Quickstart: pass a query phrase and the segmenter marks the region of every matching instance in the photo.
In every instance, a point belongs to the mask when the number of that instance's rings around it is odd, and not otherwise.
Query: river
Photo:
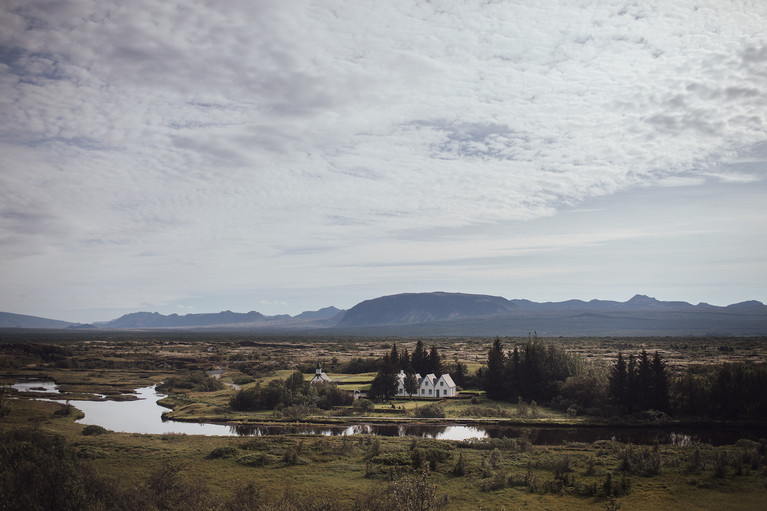
[[[740,438],[758,439],[767,436],[767,431],[757,427],[738,428],[729,426],[715,427],[561,427],[547,426],[535,427],[480,425],[385,424],[361,423],[338,425],[276,425],[240,426],[225,424],[163,421],[162,414],[166,409],[157,404],[158,400],[165,396],[156,392],[154,386],[135,389],[137,400],[123,401],[101,401],[73,400],[67,401],[86,415],[76,422],[83,424],[98,425],[112,431],[145,434],[166,434],[170,433],[217,436],[262,436],[286,434],[306,434],[331,436],[354,435],[404,436],[453,440],[492,438],[511,438],[524,439],[535,445],[559,445],[565,442],[578,442],[591,443],[601,440],[616,440],[624,443],[641,444],[664,444],[685,445],[695,441],[717,445],[732,444]],[[20,391],[32,391],[56,394],[58,389],[54,382],[19,382],[12,387]]]

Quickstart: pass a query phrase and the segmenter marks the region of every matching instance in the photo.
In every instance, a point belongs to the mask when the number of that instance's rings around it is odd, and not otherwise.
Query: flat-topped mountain
[[[400,325],[493,316],[513,312],[516,306],[505,298],[493,296],[456,293],[434,292],[432,293],[408,293],[381,297],[361,302],[345,312],[339,322],[339,326],[380,325]]]

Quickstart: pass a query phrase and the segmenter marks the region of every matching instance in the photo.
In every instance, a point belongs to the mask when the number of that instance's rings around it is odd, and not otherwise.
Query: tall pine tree
[[[503,399],[507,397],[505,391],[504,384],[506,373],[506,358],[500,338],[497,336],[488,352],[487,371],[485,372],[484,385],[488,397],[492,399]]]

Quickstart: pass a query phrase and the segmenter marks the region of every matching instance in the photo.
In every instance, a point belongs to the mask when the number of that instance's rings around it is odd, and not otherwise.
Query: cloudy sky
[[[723,305],[749,299],[767,300],[767,3],[761,0],[523,1],[316,1],[0,0],[0,310],[84,322],[106,320],[137,310],[184,313],[226,310],[294,314],[331,305],[346,309],[364,299],[401,292],[454,291],[547,301],[600,298],[625,301],[638,292],[658,298]]]

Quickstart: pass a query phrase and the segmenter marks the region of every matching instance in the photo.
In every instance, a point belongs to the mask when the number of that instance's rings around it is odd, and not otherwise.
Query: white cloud
[[[382,3],[231,2],[224,8],[218,3],[76,1],[61,3],[13,0],[5,2],[0,20],[0,256],[25,276],[2,275],[19,290],[29,283],[28,273],[74,275],[74,280],[120,274],[139,282],[152,277],[177,290],[158,292],[153,304],[195,292],[189,272],[235,288],[258,286],[265,275],[314,280],[303,273],[352,253],[366,263],[383,254],[396,260],[429,260],[430,250],[455,260],[463,258],[460,244],[474,228],[552,217],[567,208],[624,191],[663,187],[685,190],[713,182],[722,186],[761,182],[763,178],[767,60],[767,6],[742,2],[646,2],[641,4],[574,2],[535,5],[523,2]],[[457,243],[428,250],[400,241],[415,233],[442,228],[461,233]],[[145,291],[136,283],[135,300]]]

